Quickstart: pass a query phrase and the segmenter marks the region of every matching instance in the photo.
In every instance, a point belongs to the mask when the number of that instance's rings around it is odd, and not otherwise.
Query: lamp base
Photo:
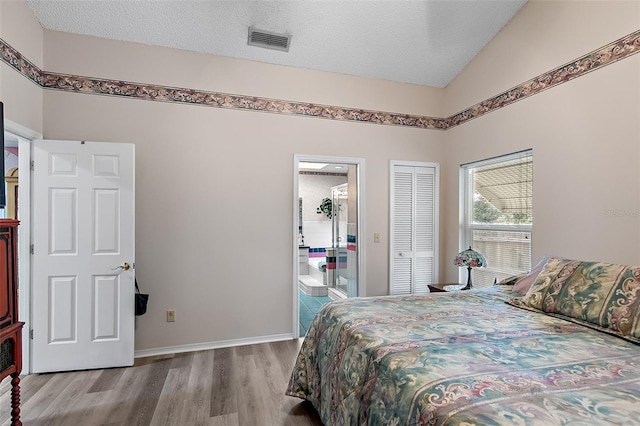
[[[470,267],[468,267],[468,277],[466,286],[461,289],[462,290],[468,290],[473,288],[471,276],[471,272],[472,268]]]

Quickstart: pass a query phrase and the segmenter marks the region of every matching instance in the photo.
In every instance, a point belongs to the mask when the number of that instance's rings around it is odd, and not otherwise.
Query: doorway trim
[[[20,222],[18,229],[18,268],[19,320],[24,322],[22,333],[22,374],[31,374],[31,342],[30,338],[31,320],[30,300],[31,290],[31,259],[30,254],[31,234],[30,230],[31,226],[31,141],[43,138],[41,134],[5,118],[5,132],[18,137],[18,172],[20,179],[18,187],[18,215]]]
[[[292,252],[293,274],[292,278],[293,284],[293,334],[294,338],[299,338],[299,313],[298,280],[299,268],[298,253],[299,207],[299,162],[305,162],[337,163],[346,164],[354,164],[358,166],[357,176],[358,228],[358,296],[363,296],[366,288],[365,253],[366,239],[364,205],[365,207],[365,161],[363,158],[343,157],[325,156],[298,154],[294,154],[293,175],[293,185],[292,208],[293,217],[292,224]]]

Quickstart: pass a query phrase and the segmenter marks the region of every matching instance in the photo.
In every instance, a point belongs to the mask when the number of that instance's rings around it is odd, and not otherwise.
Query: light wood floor
[[[25,426],[63,425],[67,426],[120,425],[124,426],[143,425],[163,425],[270,426],[285,425],[290,426],[323,425],[311,404],[284,395],[293,363],[301,343],[297,340],[204,351],[161,357],[139,358],[133,367],[58,373],[29,375],[21,379],[21,420]],[[5,379],[0,386],[0,425],[10,425],[10,379]]]

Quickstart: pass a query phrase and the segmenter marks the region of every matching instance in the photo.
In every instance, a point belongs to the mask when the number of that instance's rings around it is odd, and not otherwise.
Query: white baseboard
[[[134,352],[134,357],[137,358],[172,354],[214,349],[230,347],[274,342],[294,339],[293,334],[281,334],[277,335],[263,336],[254,338],[238,339],[200,343],[149,349],[139,350]]]

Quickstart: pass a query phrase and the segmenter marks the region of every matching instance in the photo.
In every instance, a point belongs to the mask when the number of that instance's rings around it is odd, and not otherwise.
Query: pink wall
[[[640,208],[639,144],[640,56],[635,55],[444,131],[421,128],[248,111],[233,107],[226,109],[42,89],[4,63],[0,64],[0,94],[5,101],[8,118],[52,138],[136,143],[136,229],[138,276],[153,297],[148,314],[137,321],[136,350],[170,350],[186,345],[229,344],[243,339],[283,337],[292,332],[293,154],[320,155],[365,158],[366,167],[366,233],[358,244],[366,248],[366,296],[388,293],[389,164],[392,159],[441,163],[441,279],[455,281],[458,271],[450,263],[458,249],[458,165],[527,148],[534,149],[534,260],[547,253],[571,257],[640,264],[640,221],[632,214]],[[444,90],[276,66],[96,38],[45,31],[34,24],[25,2],[0,2],[0,37],[45,71],[223,93],[332,106],[331,111],[346,108],[444,118],[640,29],[638,2],[529,2],[467,68]],[[257,247],[267,248],[274,256],[258,260],[246,255]],[[169,324],[164,321],[165,309],[176,309],[179,322]],[[21,33],[8,23],[7,10],[24,25]],[[373,233],[381,233],[382,243],[373,243]]]
[[[446,131],[447,158],[442,176],[443,211],[447,212],[443,231],[445,246],[443,257],[453,258],[459,249],[458,228],[459,165],[533,147],[534,165],[534,188],[533,264],[545,254],[588,260],[597,260],[628,264],[640,264],[640,146],[640,55],[634,55]],[[512,87],[601,47],[640,28],[640,2],[584,2],[576,1],[546,2],[530,1],[446,89],[450,113]],[[458,276],[458,269],[446,262],[445,277],[454,281]]]

